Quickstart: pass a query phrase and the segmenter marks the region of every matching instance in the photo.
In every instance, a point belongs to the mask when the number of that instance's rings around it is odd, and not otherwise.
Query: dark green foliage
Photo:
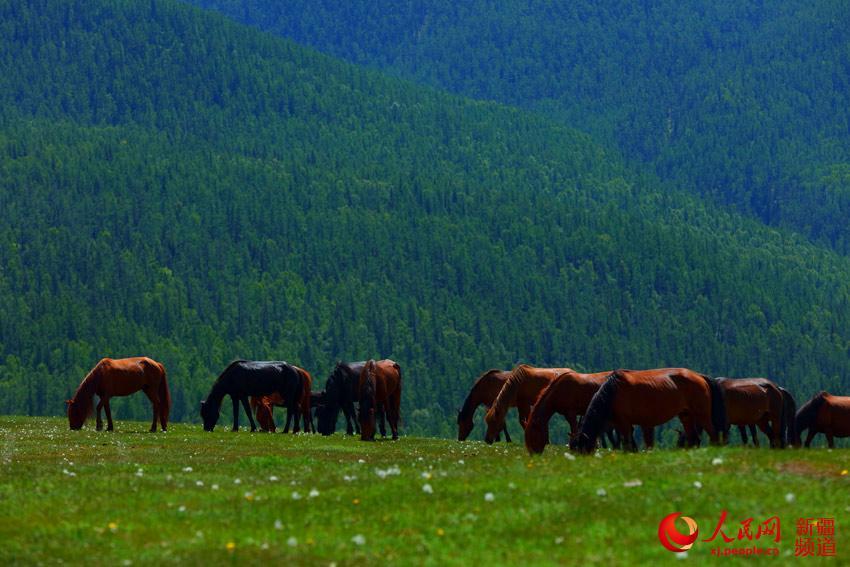
[[[450,435],[455,412],[476,375],[493,366],[509,367],[517,361],[591,369],[685,365],[711,374],[772,376],[803,399],[818,388],[840,389],[848,362],[850,262],[787,233],[770,230],[634,174],[584,135],[523,111],[454,97],[360,69],[173,1],[0,2],[0,389],[0,412],[56,415],[85,373],[102,356],[148,355],[166,364],[174,400],[173,419],[197,420],[197,403],[232,358],[284,359],[309,369],[320,388],[337,359],[394,358],[404,368],[403,430]],[[117,417],[148,418],[148,403],[142,396],[117,404]]]
[[[850,55],[850,11],[842,0],[785,0],[621,2],[590,0],[556,2],[415,0],[407,3],[388,0],[189,0],[358,63],[384,68],[391,72],[469,96],[533,108],[585,130],[620,149],[627,158],[648,167],[664,180],[756,216],[768,224],[786,226],[843,253],[850,252],[850,182],[847,175],[850,168]]]

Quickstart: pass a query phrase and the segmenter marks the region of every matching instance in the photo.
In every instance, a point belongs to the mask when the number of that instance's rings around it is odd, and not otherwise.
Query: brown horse
[[[560,413],[565,417],[570,426],[570,438],[578,434],[577,417],[586,413],[589,404],[594,395],[610,375],[610,371],[597,373],[584,374],[569,370],[560,375],[541,391],[530,412],[525,429],[525,444],[530,454],[542,453],[545,445],[549,443],[549,421],[554,413]]]
[[[834,396],[822,390],[800,408],[796,415],[796,428],[798,436],[805,429],[809,429],[804,446],[808,448],[817,433],[824,433],[826,437],[829,448],[834,448],[834,437],[845,437],[850,436],[850,397],[844,396]],[[795,438],[795,444],[799,445],[799,437]]]
[[[400,407],[402,378],[400,366],[392,360],[387,359],[379,361],[371,360],[367,361],[360,373],[359,384],[359,417],[361,428],[361,440],[374,442],[376,425],[376,409],[382,405],[386,408],[387,418],[390,424],[393,440],[398,440],[398,427],[400,416]]]
[[[487,426],[485,440],[489,445],[496,440],[500,432],[505,426],[505,417],[509,407],[516,406],[518,411],[521,425],[525,427],[531,407],[536,400],[540,392],[561,374],[571,370],[567,368],[537,368],[522,364],[514,368],[505,384],[485,416],[485,422]]]
[[[483,404],[488,410],[493,403],[512,372],[493,369],[481,375],[475,382],[458,413],[458,440],[463,441],[467,439],[474,426],[473,418],[477,408]],[[505,425],[503,429],[507,443],[512,441]]]
[[[110,398],[118,396],[126,396],[142,390],[151,402],[153,410],[153,419],[150,431],[155,432],[158,418],[162,429],[166,432],[171,404],[171,398],[164,366],[155,360],[145,357],[133,357],[135,358],[115,359],[103,358],[85,377],[70,400],[66,400],[70,429],[75,430],[81,429],[87,418],[92,414],[93,395],[98,394],[99,402],[97,406],[96,429],[102,431],[101,409],[105,409],[108,424],[107,431],[112,431],[114,427],[109,402]]]
[[[727,425],[724,435],[728,442],[729,426],[735,425],[742,429],[746,426],[757,426],[769,438],[771,448],[779,448],[783,446],[783,432],[785,428],[784,415],[785,400],[781,389],[770,380],[763,378],[748,378],[740,379],[716,378],[717,382],[723,392],[726,407]],[[754,445],[758,447],[759,443],[757,435],[752,435]]]
[[[722,391],[714,379],[683,368],[671,368],[639,371],[617,370],[610,375],[592,398],[584,417],[579,435],[570,441],[570,447],[581,452],[589,453],[595,449],[597,437],[608,422],[612,422],[626,445],[635,451],[636,447],[631,428],[636,425],[642,427],[646,444],[650,448],[654,441],[654,427],[664,423],[676,416],[682,421],[688,445],[696,445],[698,436],[698,428],[706,429],[712,442],[716,444],[720,441],[719,433],[726,430],[726,414]]]
[[[262,430],[274,433],[276,429],[273,417],[273,406],[286,407],[286,401],[277,391],[267,396],[251,396],[250,403]],[[299,404],[303,420],[305,433],[314,431],[312,424],[311,404],[313,397],[311,390],[312,384],[312,377],[307,371],[299,367],[292,365],[302,377],[302,386],[300,404]],[[283,433],[288,433],[292,416],[288,413]],[[300,429],[297,418],[293,426],[293,433],[298,433]]]

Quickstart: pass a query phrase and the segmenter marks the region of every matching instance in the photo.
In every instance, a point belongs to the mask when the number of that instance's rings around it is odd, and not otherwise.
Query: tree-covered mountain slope
[[[401,362],[404,377],[403,418],[407,432],[449,434],[456,407],[476,375],[489,368],[524,361],[592,369],[685,365],[718,375],[770,375],[805,397],[818,387],[845,388],[849,338],[850,262],[794,236],[712,207],[684,193],[660,190],[650,178],[636,176],[585,135],[517,109],[459,98],[353,66],[174,1],[0,2],[0,412],[56,415],[87,370],[102,356],[148,355],[167,364],[176,419],[197,419],[197,402],[232,358],[287,359],[310,370],[319,388],[336,360],[386,356]],[[148,418],[150,409],[141,396],[119,403],[117,415]]]
[[[781,225],[846,254],[850,249],[850,104],[850,13],[845,2],[834,0],[786,0],[621,2],[586,0],[563,2],[413,0],[405,3],[386,0],[286,0],[188,0],[349,60],[476,98],[489,99],[538,110],[588,132],[669,182],[756,216],[770,225]]]

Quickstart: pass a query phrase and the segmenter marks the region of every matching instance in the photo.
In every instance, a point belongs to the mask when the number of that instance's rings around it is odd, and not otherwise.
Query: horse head
[[[202,418],[204,426],[204,430],[209,432],[213,431],[219,417],[219,408],[214,406],[214,404],[210,403],[206,400],[202,400],[200,404],[200,414]]]
[[[65,401],[67,408],[67,413],[69,421],[70,430],[77,430],[81,429],[88,415],[88,411],[86,409],[84,404],[74,399],[70,399]]]
[[[458,441],[463,441],[468,438],[474,426],[472,416],[465,416],[463,409],[459,409],[457,418],[458,428]]]

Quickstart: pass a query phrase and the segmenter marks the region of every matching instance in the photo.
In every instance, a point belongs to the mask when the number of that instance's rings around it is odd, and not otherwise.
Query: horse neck
[[[560,390],[559,382],[554,382],[549,386],[543,389],[536,401],[533,405],[528,419],[528,423],[536,427],[538,424],[543,427],[547,426],[553,414],[559,411],[558,404],[559,398],[558,394]]]
[[[525,382],[529,375],[525,366],[517,366],[511,373],[493,403],[491,408],[495,415],[504,417],[511,405],[516,399],[517,392],[520,386]]]
[[[213,385],[205,401],[213,405],[217,408],[220,406],[224,396],[229,394],[224,372]]]
[[[482,403],[487,404],[492,403],[493,398],[489,396],[496,382],[491,372],[489,372],[478,378],[464,401],[459,414],[460,420],[471,420],[475,411]],[[504,384],[503,380],[500,384]],[[497,395],[499,390],[497,389]]]
[[[102,381],[102,373],[100,363],[97,364],[81,382],[72,398],[75,401],[86,401],[91,400]]]

